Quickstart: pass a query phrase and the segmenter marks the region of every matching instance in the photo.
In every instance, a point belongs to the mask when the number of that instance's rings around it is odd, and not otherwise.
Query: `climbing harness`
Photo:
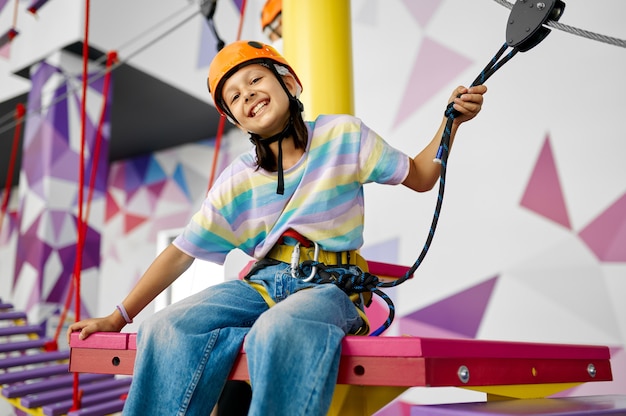
[[[207,192],[211,188],[214,182],[216,174],[219,154],[226,122],[226,115],[220,114],[220,117],[216,134],[214,151],[211,169],[209,178]],[[214,16],[216,5],[216,0],[204,0],[204,2],[201,6],[201,12],[207,19],[207,21],[217,40],[217,50],[219,51],[224,48],[224,43],[218,35],[214,23]],[[243,26],[247,1],[243,0],[240,9],[240,17],[236,40],[240,40]]]
[[[327,266],[314,260],[306,261],[300,264],[298,276],[304,275],[315,274],[314,278],[306,278],[317,283],[334,283],[348,294],[354,293],[373,292],[383,299],[387,303],[389,310],[388,318],[379,328],[372,332],[369,336],[378,336],[391,325],[395,315],[395,308],[391,299],[379,289],[396,287],[411,278],[424,259],[429,249],[434,236],[441,210],[445,188],[445,181],[453,120],[461,114],[453,108],[453,103],[449,103],[444,113],[447,119],[437,154],[433,162],[441,164],[438,196],[435,210],[426,242],[421,252],[413,265],[404,275],[395,281],[385,282],[380,280],[377,276],[363,271],[355,266]],[[529,0],[518,0],[513,7],[507,25],[506,38],[507,40],[472,83],[471,86],[481,85],[499,69],[519,52],[526,52],[540,43],[551,31],[544,26],[547,22],[558,20],[562,15],[566,4],[560,0],[533,1]],[[505,55],[508,48],[512,49]]]

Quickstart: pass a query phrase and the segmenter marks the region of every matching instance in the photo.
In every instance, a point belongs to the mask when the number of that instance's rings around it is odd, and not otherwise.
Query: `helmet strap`
[[[278,180],[276,193],[280,195],[284,195],[284,179],[283,156],[283,152],[282,145],[283,139],[296,133],[293,127],[293,120],[291,117],[288,123],[282,131],[275,135],[265,139],[262,139],[259,135],[252,133],[250,139],[256,146],[263,145],[268,146],[274,142],[278,142],[277,168]]]
[[[295,96],[291,94],[284,81],[282,75],[278,71],[275,66],[275,65],[271,63],[265,66],[272,71],[278,80],[288,97],[291,105],[296,104],[300,113],[304,111],[304,106],[302,102]]]

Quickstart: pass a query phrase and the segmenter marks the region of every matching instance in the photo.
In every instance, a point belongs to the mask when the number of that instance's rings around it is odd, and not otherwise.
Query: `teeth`
[[[256,114],[261,108],[265,106],[265,102],[262,102],[258,104],[252,109],[251,114],[252,116],[256,115]]]

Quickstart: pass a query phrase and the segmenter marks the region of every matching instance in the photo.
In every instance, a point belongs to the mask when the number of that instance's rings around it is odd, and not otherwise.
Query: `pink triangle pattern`
[[[521,201],[520,205],[545,217],[571,230],[571,227],[568,212],[561,186],[556,165],[550,143],[549,134],[545,140]]]
[[[626,192],[620,198],[589,224],[585,228],[579,232],[579,236],[594,253],[600,261],[609,262],[626,262]]]
[[[10,55],[10,42],[7,42],[7,43],[1,46],[0,47],[0,56],[4,58],[8,59]]]
[[[448,85],[451,81],[471,65],[472,61],[430,38],[425,36],[413,66],[409,81],[407,85],[393,126],[398,126],[442,89]],[[442,103],[442,115],[445,108],[444,103]]]
[[[418,23],[423,27],[427,26],[430,20],[434,14],[441,4],[441,0],[422,0],[418,1],[410,0],[404,0],[403,2],[405,6],[410,12]]]

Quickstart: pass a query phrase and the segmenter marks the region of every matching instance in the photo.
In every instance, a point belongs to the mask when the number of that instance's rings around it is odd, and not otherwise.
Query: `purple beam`
[[[36,334],[40,336],[45,335],[43,334],[44,328],[39,325],[15,325],[17,326],[12,326],[0,328],[0,336],[7,336],[29,334]]]
[[[68,412],[66,416],[98,416],[107,415],[113,413],[120,412],[124,405],[125,401],[120,399],[111,402],[93,406],[88,408],[84,408],[76,411]]]
[[[19,401],[21,405],[27,408],[32,408],[39,407],[61,401],[71,399],[73,393],[72,388],[65,388],[44,393],[31,395],[24,397]],[[123,387],[127,388],[130,384],[130,378],[125,378],[85,384],[80,384],[79,389],[83,391],[84,398],[86,395]]]
[[[70,370],[68,364],[61,364],[57,365],[52,365],[20,371],[16,371],[0,374],[0,384],[10,384],[16,382],[62,374],[66,373]]]
[[[30,383],[5,386],[2,390],[2,395],[7,398],[14,398],[26,396],[26,395],[48,391],[54,388],[61,388],[71,386],[73,386],[74,378],[74,374],[66,374],[64,375]],[[113,378],[115,376],[108,374],[80,374],[79,377],[80,383],[94,382]]]
[[[15,367],[57,361],[69,359],[69,351],[57,351],[55,352],[47,352],[35,354],[28,354],[15,357],[0,359],[0,369],[5,369]]]
[[[81,403],[84,409],[102,403],[106,403],[112,400],[118,399],[128,393],[128,388],[126,387],[114,390],[82,397]],[[57,416],[66,414],[71,408],[73,404],[73,400],[66,400],[55,404],[42,406],[41,410],[45,416]]]
[[[22,319],[26,320],[27,319],[27,315],[23,312],[16,311],[12,311],[10,312],[1,312],[0,315],[0,320],[15,320]]]
[[[4,343],[0,343],[0,353],[4,353],[14,351],[22,351],[37,348],[41,348],[50,340],[46,339],[36,339],[34,340],[23,341]]]

